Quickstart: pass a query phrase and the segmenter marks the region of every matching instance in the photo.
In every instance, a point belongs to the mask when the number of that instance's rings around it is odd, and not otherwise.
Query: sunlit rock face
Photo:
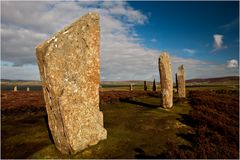
[[[68,154],[73,154],[88,147],[97,143],[101,140],[106,139],[107,133],[103,126],[103,115],[99,108],[99,96],[100,66],[99,54],[100,46],[100,36],[99,15],[95,13],[89,13],[87,14],[55,34],[49,39],[38,45],[36,49],[37,60],[41,77],[48,116],[48,123],[57,149],[63,153]]]
[[[173,104],[173,87],[172,72],[172,68],[170,56],[167,52],[163,52],[160,54],[159,61],[159,66],[160,80],[161,88],[162,100],[162,104],[163,108],[172,108]]]
[[[185,81],[185,77],[184,66],[182,65],[178,67],[177,76],[177,88],[178,94],[180,98],[185,98],[186,96]]]

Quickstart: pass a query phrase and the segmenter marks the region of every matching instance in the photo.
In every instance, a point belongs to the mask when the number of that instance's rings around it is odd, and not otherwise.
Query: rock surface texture
[[[173,86],[172,73],[172,69],[171,60],[169,54],[166,52],[164,52],[160,54],[159,61],[159,66],[160,80],[161,88],[162,98],[162,102],[163,108],[172,108],[173,104]]]
[[[184,98],[186,97],[185,86],[185,79],[184,66],[182,65],[178,67],[177,76],[177,88],[178,94],[180,98]]]
[[[57,149],[66,154],[73,154],[88,147],[88,146],[96,144],[101,140],[106,139],[107,133],[103,126],[103,115],[99,108],[99,92],[100,70],[99,54],[100,44],[100,36],[99,15],[96,13],[88,13],[67,27],[53,35],[53,37],[40,44],[36,48],[36,54],[42,82],[45,102],[48,115],[48,123]]]

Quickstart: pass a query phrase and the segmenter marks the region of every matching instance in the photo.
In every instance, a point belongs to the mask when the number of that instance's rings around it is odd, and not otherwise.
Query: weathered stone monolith
[[[17,86],[14,86],[14,90],[16,93],[17,89]]]
[[[27,87],[27,91],[30,91],[30,89],[31,88]]]
[[[173,87],[172,72],[172,68],[170,56],[167,52],[164,52],[160,54],[159,61],[159,66],[160,80],[161,88],[162,98],[162,102],[163,108],[172,108],[173,104]]]
[[[148,82],[144,81],[144,91],[147,91],[147,83]]]
[[[185,86],[185,79],[184,66],[182,65],[178,67],[177,76],[177,88],[178,94],[180,98],[184,98],[186,97]]]
[[[88,147],[88,146],[96,144],[101,140],[106,139],[107,133],[103,126],[103,114],[99,109],[99,93],[100,71],[99,53],[100,45],[100,36],[99,15],[96,13],[88,13],[67,27],[53,35],[53,37],[40,44],[36,47],[37,62],[39,67],[48,117],[49,126],[57,149],[66,154],[73,154]]]

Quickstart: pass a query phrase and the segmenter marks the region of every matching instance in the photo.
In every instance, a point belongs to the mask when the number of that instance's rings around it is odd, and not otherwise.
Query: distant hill
[[[226,77],[221,77],[213,78],[195,79],[186,80],[186,83],[189,84],[224,84],[222,85],[227,84],[239,84],[239,76],[230,76]]]
[[[218,85],[238,85],[239,83],[239,76],[229,76],[227,77],[208,78],[204,78],[200,79],[201,78],[195,79],[186,80],[186,83],[189,85],[206,85],[208,84],[213,85],[217,84]],[[132,83],[134,83],[136,85],[143,85],[143,80],[131,80],[127,81],[102,81],[101,84],[106,85],[128,85]],[[152,84],[152,81],[147,81],[148,84]],[[157,86],[159,83],[160,82],[157,82]]]
[[[5,79],[1,79],[1,82],[39,82],[41,81],[33,80],[15,80]]]
[[[126,81],[102,81],[101,84],[106,85],[128,85],[132,83],[132,84],[139,85],[143,85],[143,82],[145,81],[141,80],[130,80]],[[154,83],[151,81],[147,81],[147,83]]]
[[[41,82],[40,81],[32,80],[13,80],[5,79],[1,79],[1,85],[41,85]]]

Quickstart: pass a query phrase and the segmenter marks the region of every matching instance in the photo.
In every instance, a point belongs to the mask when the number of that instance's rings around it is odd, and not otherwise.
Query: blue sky
[[[158,57],[162,51],[168,51],[171,56],[173,74],[176,73],[178,65],[184,64],[186,72],[187,79],[196,78],[203,78],[239,75],[239,2],[210,2],[206,1],[198,2],[187,2],[135,1],[73,1],[69,2],[55,1],[21,1],[17,2],[11,1],[1,1],[1,78],[12,79],[16,79],[39,80],[39,74],[35,54],[35,46],[50,37],[65,26],[71,23],[76,19],[91,11],[99,12],[100,16],[101,36],[101,50],[100,54],[101,66],[101,80],[153,80],[154,77],[159,81],[158,64]]]
[[[184,57],[194,57],[203,60],[209,60],[218,63],[224,63],[228,58],[238,59],[239,44],[238,40],[239,40],[239,17],[238,10],[239,6],[237,2],[210,2],[206,1],[198,2],[161,2],[130,2],[130,5],[146,14],[150,13],[150,17],[147,24],[143,26],[137,26],[136,31],[144,38],[143,43],[146,47],[162,50],[163,49],[168,51],[173,54],[180,55]],[[212,52],[213,40],[213,34],[219,34],[223,35],[224,45],[229,46],[225,49],[216,51],[217,52]],[[184,48],[190,48],[196,52],[193,54],[184,52]],[[155,43],[152,43],[151,39],[154,39]]]

